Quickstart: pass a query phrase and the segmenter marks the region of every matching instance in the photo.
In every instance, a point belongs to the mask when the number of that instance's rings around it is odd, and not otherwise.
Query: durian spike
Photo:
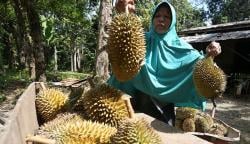
[[[124,94],[122,97],[122,98],[125,102],[125,104],[127,108],[129,114],[129,118],[132,118],[130,119],[134,118],[134,111],[130,101],[131,96],[127,95]]]
[[[39,136],[26,135],[28,136],[25,138],[26,144],[30,143],[30,142],[34,143],[45,144],[56,144],[56,141],[54,140],[49,139]]]

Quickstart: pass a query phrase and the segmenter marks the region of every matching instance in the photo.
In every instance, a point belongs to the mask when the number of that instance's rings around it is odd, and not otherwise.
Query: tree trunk
[[[77,70],[78,72],[81,68],[81,56],[80,49],[81,48],[77,47],[76,58],[77,56]]]
[[[57,71],[58,69],[57,59],[58,59],[57,53],[58,53],[56,46],[54,46],[54,70]]]
[[[110,0],[102,0],[100,5],[99,12],[100,17],[99,24],[99,31],[97,48],[96,53],[96,64],[95,75],[99,77],[104,80],[107,80],[109,77],[109,64],[108,55],[105,49],[105,47],[107,43],[107,36],[106,29],[107,25],[109,25],[111,21],[112,7],[112,1]]]
[[[76,36],[72,35],[74,36],[71,36],[70,47],[72,49],[71,54],[71,71],[75,72],[78,71],[77,62],[77,48],[75,38],[76,40]]]
[[[42,41],[42,34],[40,21],[38,13],[35,8],[35,4],[34,0],[22,0],[22,3],[23,5],[26,9],[29,23],[30,31],[31,36],[33,41],[33,45],[35,60],[36,79],[36,81],[41,81],[45,82],[46,81],[45,70],[45,62],[44,51],[44,47]]]
[[[78,71],[77,70],[77,55],[75,47],[74,49],[74,72]]]
[[[74,48],[71,54],[71,71],[76,72],[77,70],[77,54],[75,48]]]
[[[74,69],[74,54],[72,50],[71,55],[71,70],[73,73]]]
[[[31,46],[31,42],[28,42],[30,43],[26,43],[28,44],[27,47],[26,52],[27,50],[27,63],[29,71],[30,78],[32,81],[36,80],[36,71],[35,66],[36,68],[34,53],[33,47]]]
[[[25,33],[25,21],[23,15],[23,13],[21,9],[21,4],[19,0],[13,0],[13,6],[16,14],[17,20],[17,35],[15,36],[16,38],[17,54],[19,66],[19,69],[24,69],[25,67],[26,59],[25,54],[26,56],[25,47],[27,42],[25,38],[26,34]]]
[[[11,38],[11,34],[4,34],[3,37],[3,42],[4,46],[3,53],[4,57],[6,60],[6,64],[8,65],[8,69],[12,69],[14,66],[14,57],[13,50],[14,52],[13,47],[13,46],[11,42],[12,41]]]
[[[13,7],[14,7],[17,19],[17,47],[18,55],[19,69],[27,68],[29,71],[29,75],[31,80],[35,80],[35,58],[33,53],[33,49],[31,45],[31,43],[28,38],[28,33],[26,30],[26,28],[25,23],[26,23],[25,19],[25,15],[24,13],[22,4],[20,0],[13,0]]]
[[[14,40],[15,30],[12,22],[7,22],[9,23],[3,24],[3,29],[4,29],[8,32],[3,34],[3,42],[4,46],[3,53],[4,59],[6,59],[5,65],[6,64],[8,65],[8,69],[12,69],[15,68],[15,62],[16,64],[15,58],[15,54],[14,56],[15,51],[14,48],[14,44],[13,42]]]

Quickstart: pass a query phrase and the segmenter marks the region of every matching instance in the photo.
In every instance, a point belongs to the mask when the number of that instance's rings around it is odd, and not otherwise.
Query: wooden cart
[[[31,83],[18,100],[18,101],[15,107],[12,111],[6,124],[4,128],[4,131],[0,133],[0,144],[27,144],[32,143],[34,137],[34,132],[39,128],[37,117],[35,106],[35,98],[37,94],[37,90],[41,88],[41,83],[35,82]],[[178,130],[173,127],[169,126],[162,122],[142,113],[136,113],[135,116],[137,117],[141,117],[147,120],[150,124],[160,136],[162,139],[163,144],[211,144],[216,141],[210,142],[198,137],[191,133],[184,133]],[[223,138],[219,138],[220,142],[227,143],[227,142],[238,141],[240,136],[240,132],[235,129],[231,129],[229,136],[232,137]],[[56,143],[52,140],[45,140],[44,143],[49,144]],[[209,137],[215,138],[212,140],[216,140],[217,138],[210,135]],[[205,133],[203,136],[207,136]]]

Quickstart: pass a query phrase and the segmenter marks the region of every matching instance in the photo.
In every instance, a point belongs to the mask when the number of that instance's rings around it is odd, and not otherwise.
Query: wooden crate
[[[234,128],[227,124],[223,121],[215,118],[212,119],[217,123],[221,124],[228,129],[228,133],[227,136],[221,136],[208,133],[193,132],[189,132],[187,133],[195,135],[197,136],[214,143],[217,144],[225,144],[233,142],[240,141],[240,131]]]
[[[35,90],[39,90],[43,86],[41,83],[35,82],[31,83],[18,100],[16,105],[9,117],[9,119],[5,126],[3,131],[0,136],[0,144],[23,144],[32,143],[33,139],[34,133],[39,127],[37,117],[35,106],[35,98],[37,94]],[[162,122],[142,113],[135,113],[135,117],[143,118],[149,122],[149,123],[160,136],[162,140],[163,144],[211,144],[211,143],[192,134],[182,132],[173,127],[169,126]],[[44,143],[50,144],[51,143],[56,143],[52,140],[46,140],[45,138]],[[35,136],[33,141],[37,140]],[[29,140],[26,138],[29,137]],[[39,136],[38,139],[39,141]]]
[[[26,144],[26,143],[25,139],[27,135],[31,134],[31,136],[38,127],[38,124],[35,106],[36,88],[37,83],[33,82],[35,83],[31,83],[18,100],[14,108],[10,113],[9,117],[5,125],[4,126],[3,132],[1,132],[0,139],[0,144]]]

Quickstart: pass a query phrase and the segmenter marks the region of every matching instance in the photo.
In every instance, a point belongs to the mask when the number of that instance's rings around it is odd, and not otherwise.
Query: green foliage
[[[4,96],[4,95],[0,93],[0,104],[4,101],[6,100],[6,96]]]
[[[227,21],[230,22],[241,21],[246,19],[250,19],[250,0],[228,0],[226,4],[225,8],[223,12],[223,17],[227,17]]]
[[[0,43],[0,72],[1,70],[2,68],[3,70],[3,45],[4,44]]]
[[[29,83],[30,81],[28,71],[24,70],[10,70],[6,69],[5,72],[4,70],[0,76],[0,89],[4,89],[10,85],[12,83],[18,82]]]
[[[82,71],[87,72],[93,71],[93,69],[95,66],[95,55],[94,48],[95,48],[97,47],[93,47],[92,51],[91,49],[83,49],[83,61],[82,61],[84,69],[84,70]]]
[[[50,0],[43,1],[39,1],[40,10],[43,15],[41,18],[43,28],[43,32],[47,46],[48,65],[48,69],[52,70],[54,65],[54,56],[53,58],[54,51],[54,47],[56,47],[58,51],[58,70],[70,70],[71,64],[71,54],[76,51],[76,48],[80,49],[84,55],[82,60],[83,68],[81,69],[90,69],[89,66],[92,70],[94,60],[93,55],[95,54],[96,42],[97,44],[96,36],[97,30],[93,26],[95,23],[95,17],[88,13],[95,13],[93,8],[96,4],[97,1],[90,2],[85,0],[74,1],[60,0],[62,1]],[[92,10],[92,12],[89,11]]]
[[[0,70],[1,70],[4,64],[8,63],[9,59],[9,55],[4,54],[5,49],[8,49],[7,44],[10,44],[10,42],[6,42],[6,40],[13,41],[14,41],[13,37],[10,36],[13,35],[14,28],[16,20],[16,19],[13,7],[12,7],[10,2],[6,0],[0,2]],[[15,51],[15,47],[11,47],[13,48],[13,51]]]
[[[59,72],[48,72],[46,73],[48,81],[59,81],[70,78],[75,79],[83,79],[90,75],[90,73],[85,73],[69,72],[70,71],[66,72],[61,72],[57,71]]]
[[[203,21],[202,20],[202,11],[198,9],[194,9],[190,3],[186,0],[172,0],[171,3],[174,7],[176,11],[177,19],[177,31],[181,31],[183,29],[194,27],[196,27],[204,25]]]
[[[197,9],[194,9],[191,5],[187,0],[173,0],[169,2],[175,7],[177,18],[177,31],[187,28],[195,27],[204,25],[204,23],[202,21],[202,11]],[[136,6],[137,7],[136,10],[137,15],[141,18],[145,31],[148,31],[150,27],[150,25],[152,14],[154,7],[162,0],[138,0]]]
[[[241,21],[247,19],[249,19],[250,13],[250,7],[249,9],[250,4],[250,0],[206,0],[205,3],[207,4],[208,8],[207,10],[204,10],[204,19],[208,20],[211,19],[212,23],[213,24],[217,24],[229,22]]]
[[[208,6],[208,11],[206,11],[206,15],[207,19],[211,19],[213,25],[214,24],[222,23],[222,21],[221,21],[223,16],[222,13],[223,9],[225,8],[226,2],[225,0],[206,0],[206,2]]]
[[[156,4],[160,2],[160,0],[153,1],[151,0],[138,0],[136,4],[136,13],[140,18],[142,22],[144,30],[147,31],[149,31],[150,27],[151,19],[153,10]]]

